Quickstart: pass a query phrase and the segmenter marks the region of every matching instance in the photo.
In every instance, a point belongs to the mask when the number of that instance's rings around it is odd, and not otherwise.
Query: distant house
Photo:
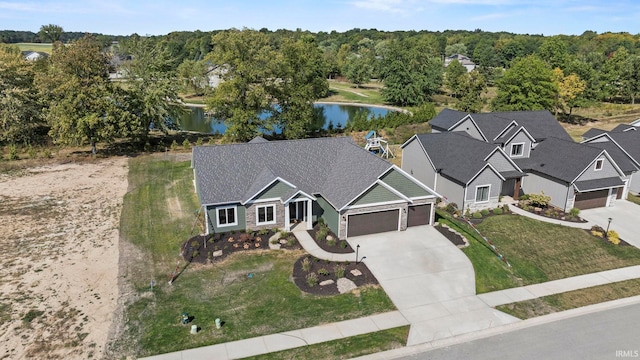
[[[521,193],[544,193],[550,196],[552,205],[567,211],[574,207],[581,209],[613,206],[616,199],[626,196],[632,170],[628,161],[621,167],[608,148],[575,143],[549,111],[519,111],[472,114],[445,109],[430,121],[433,135],[416,135],[422,146],[411,146],[413,138],[403,145],[403,168],[447,199],[470,209],[496,206],[499,195],[508,195],[516,197]],[[467,175],[481,170],[485,173],[480,182]],[[615,135],[639,133],[635,131],[621,131]],[[460,197],[460,185],[464,185],[464,197]],[[457,182],[458,188],[450,186],[448,181]]]
[[[29,61],[35,61],[41,59],[47,58],[49,56],[48,54],[44,52],[30,51],[22,51],[22,54],[25,59]]]
[[[474,70],[476,66],[476,64],[472,62],[470,58],[466,56],[459,54],[455,54],[445,58],[444,65],[446,68],[452,61],[456,60],[462,64],[467,70],[467,72],[470,72]]]
[[[598,128],[592,128],[587,131],[582,135],[582,139],[585,140],[589,139],[601,134],[609,132],[619,132],[634,131],[638,131],[640,126],[640,122],[637,126],[632,125],[633,124],[620,124],[618,125],[610,131],[603,130]]]
[[[235,230],[258,230],[266,228],[282,228],[289,231],[295,223],[300,223],[307,229],[311,229],[314,222],[322,219],[340,239],[379,232],[404,230],[411,226],[433,224],[434,204],[438,196],[435,192],[399,168],[359,147],[349,137],[274,141],[257,138],[248,143],[211,146],[197,146],[193,148],[192,161],[195,189],[205,215],[207,234]]]

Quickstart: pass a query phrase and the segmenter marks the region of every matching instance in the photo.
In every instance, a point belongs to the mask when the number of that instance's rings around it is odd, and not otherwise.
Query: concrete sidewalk
[[[291,331],[202,347],[148,357],[143,359],[154,360],[197,360],[214,359],[221,360],[236,359],[301,347],[348,337],[360,335],[408,325],[410,324],[399,311],[394,311],[340,322],[321,325],[309,328]]]
[[[334,253],[330,253],[320,248],[313,238],[310,236],[306,230],[298,230],[294,229],[293,233],[296,238],[303,248],[310,254],[315,257],[324,260],[337,261],[356,261],[356,254],[354,253],[338,254]]]
[[[509,210],[516,214],[534,219],[539,221],[571,227],[576,228],[585,229],[589,229],[596,224],[591,222],[580,223],[560,220],[537,215],[511,204],[507,204],[509,205]]]
[[[529,300],[550,295],[616,282],[640,278],[640,265],[588,274],[536,284],[515,288],[508,289],[477,295],[483,302],[492,307],[522,301]]]

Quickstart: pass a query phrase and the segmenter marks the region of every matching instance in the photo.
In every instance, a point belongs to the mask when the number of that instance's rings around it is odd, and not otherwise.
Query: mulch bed
[[[221,261],[233,253],[260,250],[269,250],[269,239],[277,233],[272,230],[264,232],[232,232],[218,233],[204,236],[198,235],[191,238],[184,243],[181,248],[181,254],[186,261],[196,263],[204,264]],[[287,240],[279,243],[281,249],[300,250],[302,247],[290,232],[283,240]]]
[[[568,222],[579,223],[586,223],[587,221],[579,217],[575,217],[570,214],[563,211],[558,208],[551,206],[545,208],[541,208],[529,207],[527,209],[523,209],[520,204],[516,204],[520,209],[527,211],[533,214],[552,219],[555,219]]]
[[[443,226],[435,226],[435,229],[438,231],[456,246],[465,246],[466,244],[462,236],[449,230],[450,229]]]
[[[310,255],[306,255],[301,257],[295,262],[293,270],[293,278],[295,283],[303,292],[323,296],[335,295],[339,294],[337,286],[337,278],[335,274],[335,270],[336,266],[344,266],[344,277],[354,282],[356,286],[360,287],[366,285],[377,285],[378,281],[363,262],[355,263],[355,258],[353,262],[335,262],[316,258]],[[307,281],[307,274],[314,273],[318,276],[318,284],[310,287]],[[305,271],[302,264],[305,258],[308,258],[310,262],[310,271]],[[329,279],[334,280],[333,284],[322,286],[319,283]],[[356,276],[350,272],[355,269],[359,270],[362,275]],[[319,274],[322,270],[326,270],[328,275]]]
[[[333,236],[333,238],[337,240],[335,245],[330,245],[326,240],[322,241],[318,241],[316,238],[316,234],[320,227],[316,222],[312,230],[306,230],[311,237],[321,249],[331,253],[342,253],[340,254],[349,253],[353,253],[354,251],[346,241],[342,240],[338,240],[338,238],[333,232],[329,230],[329,235]]]
[[[606,235],[606,230],[601,227],[596,225],[597,226],[594,226],[590,229],[585,229],[588,233],[607,243],[612,244],[604,235],[605,233]],[[619,239],[619,244],[616,245],[618,246],[632,246],[632,245],[621,239]],[[592,231],[595,231],[599,233],[603,234],[603,236],[595,235],[597,234],[592,233]]]

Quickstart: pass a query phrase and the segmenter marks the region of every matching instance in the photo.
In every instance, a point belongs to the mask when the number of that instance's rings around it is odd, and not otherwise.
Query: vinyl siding
[[[239,204],[230,204],[228,205],[223,205],[216,207],[207,207],[207,211],[209,220],[209,226],[211,233],[215,233],[231,231],[244,230],[246,229],[246,214],[245,207]],[[236,211],[237,225],[231,226],[217,227],[217,208],[222,208],[227,207],[232,205],[236,205]]]
[[[632,173],[629,183],[629,191],[636,194],[640,194],[640,171]]]
[[[517,169],[508,160],[502,152],[496,151],[491,156],[487,161],[490,164],[494,167],[500,172],[509,171],[516,171]]]
[[[587,169],[584,173],[580,175],[576,181],[580,181],[597,179],[613,177],[619,177],[620,175],[614,167],[613,163],[605,156],[602,156],[597,159],[603,159],[603,166],[601,170],[595,171],[595,162],[591,163]]]
[[[501,189],[502,181],[496,173],[489,168],[485,168],[467,187],[467,192],[464,211],[468,206],[471,211],[487,208],[492,208],[497,207]],[[490,185],[489,201],[487,202],[475,203],[476,192],[476,187]]]
[[[573,206],[574,192],[572,185],[570,190],[568,190],[568,185],[560,183],[533,173],[529,173],[527,177],[523,177],[521,186],[525,194],[531,194],[533,193],[540,194],[543,190],[545,195],[551,196],[551,204],[563,210],[570,210]]]
[[[464,190],[463,186],[448,179],[438,174],[437,185],[437,189],[434,190],[444,197],[447,203],[455,203],[459,209],[462,209],[464,205],[463,199],[464,195]]]
[[[427,186],[433,189],[434,187],[435,172],[422,147],[417,139],[414,139],[403,148],[402,157],[402,169]]]
[[[360,205],[380,203],[400,200],[404,200],[386,188],[382,185],[376,184],[362,195],[350,204],[353,205]]]
[[[450,130],[451,131],[464,131],[466,132],[472,137],[482,141],[486,141],[485,140],[474,123],[471,119],[466,119],[455,127]]]
[[[396,170],[391,170],[381,178],[382,181],[393,188],[397,191],[410,198],[417,197],[432,195],[429,192],[409,179],[398,171]]]
[[[339,216],[337,211],[322,197],[318,196],[317,201],[313,203],[313,212],[316,218],[322,218],[327,226],[335,233],[333,234],[338,234]]]
[[[523,156],[512,156],[513,159],[530,158],[531,141],[524,132],[522,129],[518,133],[509,143],[505,144],[504,149],[507,155],[511,156],[511,144],[518,143],[524,143],[523,148]]]
[[[280,181],[276,181],[268,187],[255,197],[255,199],[273,199],[277,198],[280,199],[286,194],[291,192],[292,188],[288,185]]]

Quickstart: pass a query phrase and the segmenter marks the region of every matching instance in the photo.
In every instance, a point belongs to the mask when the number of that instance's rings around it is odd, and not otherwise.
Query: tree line
[[[135,34],[121,38],[116,43],[88,34],[71,41],[62,41],[68,33],[52,24],[42,26],[38,35],[41,41],[54,41],[51,57],[42,61],[26,62],[15,45],[0,45],[0,142],[30,144],[42,140],[43,128],[55,142],[62,144],[96,144],[126,137],[143,143],[153,127],[166,131],[168,119],[176,119],[183,109],[178,93],[203,95],[210,113],[227,124],[227,139],[234,141],[247,141],[264,130],[280,128],[286,138],[308,137],[314,126],[314,101],[328,94],[328,79],[343,76],[359,87],[375,78],[383,84],[382,97],[389,104],[419,108],[430,102],[433,95],[445,92],[456,98],[455,107],[462,111],[477,112],[485,106],[483,95],[488,86],[495,86],[498,94],[489,105],[492,110],[548,110],[570,114],[574,108],[596,101],[634,102],[640,91],[640,40],[639,35],[586,32],[578,36],[545,36],[475,31],[418,32],[414,31],[391,32],[355,29],[346,32],[312,33],[307,31],[234,29],[209,32],[176,32],[161,36],[140,36]],[[476,64],[476,70],[469,72],[455,60],[444,69],[443,58],[454,54],[468,55]],[[398,115],[378,123],[395,125],[413,121]],[[110,81],[108,74],[118,71],[125,81]],[[360,120],[352,128],[363,127]]]

